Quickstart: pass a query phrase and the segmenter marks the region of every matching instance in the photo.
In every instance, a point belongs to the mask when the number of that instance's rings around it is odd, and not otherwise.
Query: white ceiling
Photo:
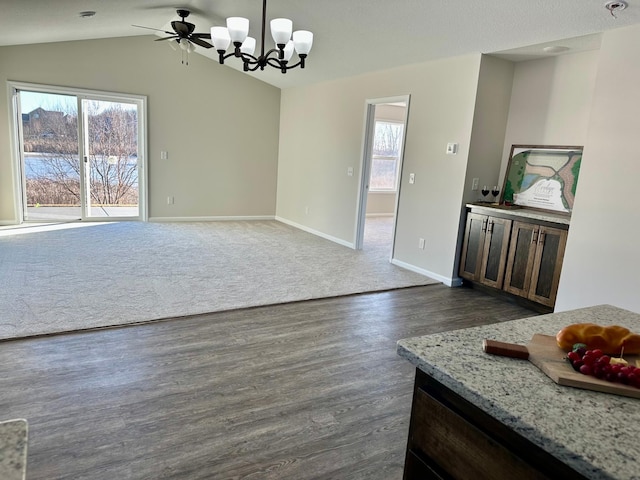
[[[606,8],[604,0],[277,0],[268,0],[267,20],[277,17],[291,17],[295,28],[314,31],[314,46],[307,60],[307,68],[293,70],[284,75],[273,69],[253,75],[280,88],[307,84],[415,63],[476,52],[492,53],[514,61],[544,56],[541,46],[558,45],[571,47],[568,53],[599,48],[600,33],[607,30],[640,23],[640,0],[628,0],[628,7],[614,18]],[[170,21],[179,19],[174,12],[178,6],[192,11],[188,20],[195,24],[197,32],[208,32],[211,25],[223,25],[227,16],[245,16],[251,20],[250,35],[259,38],[262,2],[258,0],[0,0],[0,46],[143,35],[153,32],[133,27],[132,23],[168,30]],[[98,12],[92,19],[80,19],[78,13],[87,9]],[[160,41],[157,48],[165,48],[168,55],[180,56]],[[198,52],[214,58],[215,51],[198,48]],[[239,61],[229,58],[228,63],[239,68]]]

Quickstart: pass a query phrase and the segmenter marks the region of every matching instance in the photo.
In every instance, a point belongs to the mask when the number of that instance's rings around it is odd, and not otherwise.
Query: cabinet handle
[[[532,232],[531,244],[539,242],[538,241],[539,232],[538,229],[534,229],[533,234]]]
[[[494,225],[494,221],[492,221],[488,223],[488,233],[492,234],[493,233]]]
[[[488,219],[484,219],[482,222],[482,232],[486,232],[488,223]]]
[[[539,239],[538,243],[542,245],[544,244],[545,234],[546,233],[541,232],[539,235]]]

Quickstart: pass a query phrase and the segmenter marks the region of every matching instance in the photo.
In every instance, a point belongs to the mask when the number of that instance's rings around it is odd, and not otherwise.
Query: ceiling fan
[[[185,50],[192,51],[194,48],[194,44],[206,48],[212,48],[213,45],[203,40],[203,38],[210,39],[211,37],[210,33],[194,33],[195,25],[184,20],[190,15],[190,11],[185,9],[179,9],[175,12],[182,20],[171,21],[171,25],[174,31],[172,32],[154,28],[136,25],[131,26],[142,28],[163,32],[170,36],[161,38],[155,41],[162,41],[166,40],[175,41]]]

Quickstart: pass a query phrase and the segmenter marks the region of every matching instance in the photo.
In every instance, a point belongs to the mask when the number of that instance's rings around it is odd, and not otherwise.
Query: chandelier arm
[[[281,61],[275,58],[271,57],[272,58],[267,58],[265,59],[266,63],[267,64],[272,67],[282,70],[282,66]]]

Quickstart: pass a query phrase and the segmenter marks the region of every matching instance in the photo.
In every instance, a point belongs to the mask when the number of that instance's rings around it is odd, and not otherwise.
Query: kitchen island
[[[554,335],[563,327],[575,323],[618,324],[640,333],[640,315],[612,306],[604,305],[431,335],[400,340],[397,347],[398,354],[416,366],[416,377],[404,479],[421,478],[575,478],[631,480],[640,478],[640,400],[632,398],[557,385],[529,361],[490,355],[483,352],[482,343],[485,338],[526,345],[536,333]]]

